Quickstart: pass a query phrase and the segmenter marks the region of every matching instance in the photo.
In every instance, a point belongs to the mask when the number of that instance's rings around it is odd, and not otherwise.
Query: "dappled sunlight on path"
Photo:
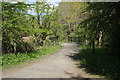
[[[3,72],[3,77],[6,78],[95,78],[95,77],[84,72],[84,70],[79,68],[77,64],[79,63],[75,61],[69,56],[71,56],[75,54],[79,53],[79,48],[77,48],[77,44],[75,43],[64,43],[63,45],[62,43],[62,48],[58,53],[48,56],[45,57],[45,58],[35,61],[31,64],[28,64],[21,68],[18,68],[14,70],[15,69],[11,69],[4,71]]]

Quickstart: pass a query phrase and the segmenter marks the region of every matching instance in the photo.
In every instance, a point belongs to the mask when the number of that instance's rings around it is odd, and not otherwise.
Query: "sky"
[[[50,3],[56,6],[58,6],[58,5],[61,0],[47,0],[46,2]],[[43,3],[43,0],[27,0],[26,3],[31,4],[35,3],[36,1],[41,2],[42,1]],[[31,15],[36,15],[34,11],[29,10],[28,13],[33,14]]]
[[[61,0],[13,0],[11,1],[9,0],[12,3],[17,3],[17,1],[24,2],[31,4],[35,3],[36,1],[38,1],[38,2],[43,2],[46,1],[47,2],[57,6],[59,4],[59,2],[61,2]],[[5,0],[4,0],[5,1]],[[7,0],[6,1],[7,1]]]
[[[46,2],[56,5],[58,5],[61,0],[46,0],[46,1]],[[45,0],[31,0],[27,0],[26,3],[32,3],[30,4],[37,2],[35,1],[42,2],[40,1],[44,2]]]
[[[61,3],[61,0],[48,0],[46,1],[50,2],[55,5],[59,4],[60,1]]]

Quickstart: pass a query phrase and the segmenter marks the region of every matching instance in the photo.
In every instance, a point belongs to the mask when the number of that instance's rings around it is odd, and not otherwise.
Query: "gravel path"
[[[95,76],[87,74],[83,69],[78,68],[78,62],[75,61],[71,58],[69,56],[73,55],[79,52],[79,50],[76,46],[78,45],[74,43],[64,43],[63,45],[62,43],[62,48],[58,53],[48,56],[45,57],[45,58],[32,62],[32,64],[28,64],[22,67],[10,69],[5,71],[3,71],[3,78],[95,78]]]

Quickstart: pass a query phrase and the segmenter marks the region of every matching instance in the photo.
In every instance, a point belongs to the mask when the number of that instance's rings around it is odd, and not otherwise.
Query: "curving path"
[[[64,43],[63,45],[62,43],[62,48],[58,53],[48,56],[45,57],[45,58],[38,60],[35,61],[22,67],[15,68],[4,71],[3,72],[3,78],[94,78],[95,76],[87,74],[83,69],[78,68],[78,62],[74,61],[74,60],[68,56],[71,56],[77,53],[79,53],[79,49],[77,48],[77,44],[75,43]]]

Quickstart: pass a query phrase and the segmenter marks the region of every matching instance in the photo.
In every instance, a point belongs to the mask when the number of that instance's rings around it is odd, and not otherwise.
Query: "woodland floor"
[[[84,69],[79,67],[78,64],[80,63],[76,61],[69,56],[71,56],[75,54],[78,54],[80,51],[80,49],[78,48],[76,43],[65,43],[61,45],[63,46],[62,47],[56,54],[50,55],[38,60],[36,60],[23,66],[18,67],[9,69],[8,70],[4,70],[3,73],[3,78],[76,78],[74,79],[79,78],[102,78],[99,76],[93,75],[86,73]]]

